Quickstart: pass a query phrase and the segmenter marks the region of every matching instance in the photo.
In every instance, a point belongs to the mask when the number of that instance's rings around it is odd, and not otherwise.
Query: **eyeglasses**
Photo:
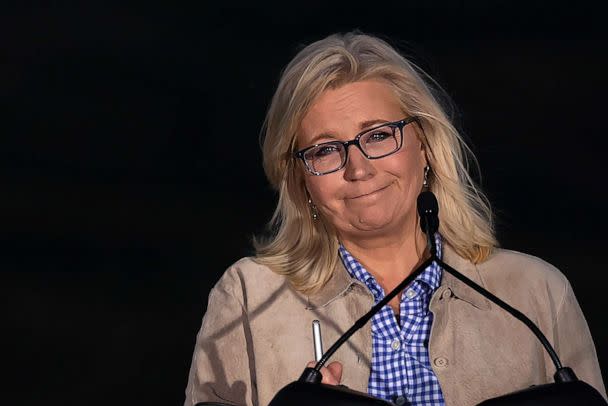
[[[316,144],[295,152],[294,156],[302,160],[306,168],[311,174],[319,176],[335,172],[341,169],[346,165],[348,158],[348,147],[352,145],[357,146],[364,156],[368,159],[377,159],[385,157],[396,152],[402,147],[403,141],[403,128],[408,124],[418,120],[418,116],[413,116],[399,121],[387,123],[364,131],[358,134],[353,140],[347,141],[333,141]]]

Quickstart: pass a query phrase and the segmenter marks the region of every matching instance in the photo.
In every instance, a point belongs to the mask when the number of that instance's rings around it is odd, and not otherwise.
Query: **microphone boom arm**
[[[368,311],[325,352],[314,368],[307,367],[298,380],[288,385],[276,394],[270,406],[308,406],[313,403],[321,406],[356,405],[384,405],[388,403],[361,393],[330,385],[323,385],[320,370],[327,361],[345,341],[366,324],[378,311],[407,286],[431,264],[436,263],[444,270],[501,308],[528,327],[543,345],[555,366],[554,383],[534,386],[484,401],[477,406],[548,405],[565,405],[569,406],[582,404],[607,406],[607,402],[595,388],[577,378],[571,368],[563,367],[556,352],[539,328],[525,315],[456,270],[441,260],[438,256],[434,237],[439,225],[437,200],[430,190],[425,190],[418,196],[417,207],[422,230],[426,235],[430,256],[424,261],[394,289]]]
[[[471,280],[438,258],[436,257],[432,259],[446,271],[489,300],[505,310],[514,317],[526,325],[534,333],[548,353],[557,370],[563,369],[560,359],[554,349],[545,336],[537,326],[524,314],[511,306],[481,286]]]
[[[318,372],[327,361],[337,350],[342,344],[346,341],[357,331],[361,328],[383,307],[400,292],[407,286],[435,260],[433,257],[430,257],[419,266],[394,289],[375,305],[365,314],[357,320],[351,328],[346,332],[324,353],[322,357],[317,363],[314,368]]]

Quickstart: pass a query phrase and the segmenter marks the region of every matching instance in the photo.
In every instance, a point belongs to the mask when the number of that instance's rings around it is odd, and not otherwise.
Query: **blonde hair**
[[[277,206],[269,225],[271,234],[268,238],[254,240],[257,262],[267,265],[275,272],[286,276],[295,289],[308,294],[319,289],[330,279],[338,261],[338,236],[333,227],[321,218],[313,221],[301,171],[293,155],[297,134],[301,121],[316,98],[325,90],[361,80],[381,80],[389,84],[400,100],[403,109],[409,116],[419,116],[420,137],[426,151],[428,163],[432,169],[431,189],[437,197],[440,208],[440,232],[444,242],[450,245],[459,255],[476,263],[485,260],[497,244],[494,233],[492,213],[487,199],[475,185],[468,171],[468,159],[474,160],[474,156],[448,118],[422,77],[423,73],[388,44],[379,38],[356,33],[349,33],[342,35],[336,34],[308,45],[297,54],[284,70],[266,116],[263,143],[264,170],[271,185],[279,193]]]

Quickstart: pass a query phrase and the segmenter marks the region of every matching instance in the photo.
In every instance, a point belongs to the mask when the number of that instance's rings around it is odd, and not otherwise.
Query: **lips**
[[[388,188],[392,183],[391,184],[384,186],[380,188],[367,193],[360,194],[352,197],[348,197],[348,199],[357,199],[372,195],[382,191]]]

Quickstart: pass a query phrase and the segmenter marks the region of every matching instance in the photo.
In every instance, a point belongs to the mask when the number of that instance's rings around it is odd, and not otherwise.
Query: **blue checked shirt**
[[[400,303],[400,323],[398,323],[391,307],[386,304],[372,319],[372,359],[368,390],[370,395],[400,404],[419,405],[445,405],[443,395],[438,380],[431,367],[428,346],[433,316],[429,309],[429,304],[433,293],[439,286],[442,275],[442,269],[434,263],[422,272],[403,292]],[[385,292],[375,279],[341,244],[339,252],[344,265],[351,276],[364,283],[373,295],[376,304],[385,296]],[[436,234],[438,256],[442,257],[441,237]]]

